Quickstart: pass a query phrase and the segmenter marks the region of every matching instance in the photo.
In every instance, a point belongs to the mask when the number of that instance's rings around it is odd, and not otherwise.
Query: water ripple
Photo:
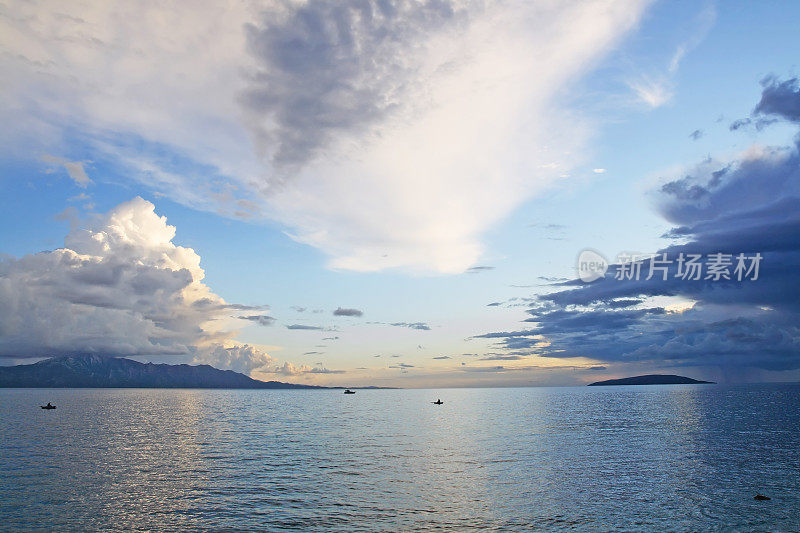
[[[725,386],[361,391],[353,398],[336,391],[87,390],[1,390],[0,398],[0,525],[7,530],[244,531],[532,531],[731,530],[800,531],[800,385]],[[39,403],[56,402],[58,411],[40,411]],[[771,502],[753,501],[756,491],[771,495]],[[447,403],[432,407],[429,400],[440,396]]]

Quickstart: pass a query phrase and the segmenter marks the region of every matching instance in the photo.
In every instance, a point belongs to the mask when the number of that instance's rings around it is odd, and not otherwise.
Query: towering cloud
[[[248,372],[271,362],[269,356],[254,347],[236,345],[233,340],[231,313],[241,312],[246,306],[228,304],[203,283],[204,273],[200,265],[200,258],[194,250],[173,244],[176,229],[155,213],[153,204],[138,197],[117,207],[87,227],[75,229],[66,236],[64,248],[0,261],[0,356],[31,357],[83,352],[117,355],[174,355]]]

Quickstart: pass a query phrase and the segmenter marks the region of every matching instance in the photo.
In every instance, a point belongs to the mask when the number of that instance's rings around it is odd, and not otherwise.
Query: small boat
[[[355,394],[356,392],[349,389],[346,389],[344,392],[344,394]]]
[[[434,402],[430,402],[437,405],[442,405],[444,402],[440,400],[442,399],[436,399],[438,400]]]
[[[43,409],[49,410],[52,409],[56,409],[56,406],[52,405],[48,401],[48,404],[44,406],[40,406],[42,410]]]

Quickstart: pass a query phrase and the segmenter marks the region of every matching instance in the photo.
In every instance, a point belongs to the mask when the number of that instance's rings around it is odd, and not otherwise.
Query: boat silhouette
[[[444,402],[440,400],[442,399],[436,399],[438,400],[434,402],[430,402],[437,405],[442,405]]]
[[[355,391],[349,390],[351,389],[346,389],[344,392],[344,394],[355,394]]]
[[[42,410],[43,409],[49,410],[52,409],[56,409],[56,406],[50,404],[52,403],[48,402],[47,405],[43,406],[40,406]]]

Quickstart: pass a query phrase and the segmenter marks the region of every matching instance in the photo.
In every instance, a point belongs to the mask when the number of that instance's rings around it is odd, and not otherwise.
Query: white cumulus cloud
[[[204,272],[200,266],[200,257],[194,250],[173,244],[176,228],[168,225],[165,217],[156,215],[153,204],[138,197],[116,207],[86,227],[73,229],[67,236],[63,248],[0,261],[0,357],[30,357],[82,352],[116,355],[175,355],[247,372],[272,362],[270,357],[255,347],[235,344],[231,315],[246,306],[227,303],[203,283]]]

